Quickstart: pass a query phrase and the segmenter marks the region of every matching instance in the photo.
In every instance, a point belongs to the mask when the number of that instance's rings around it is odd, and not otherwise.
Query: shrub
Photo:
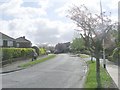
[[[85,50],[80,53],[90,55],[91,54],[89,50]]]
[[[46,49],[42,48],[38,49],[40,50],[40,55],[42,55],[46,54]]]
[[[111,55],[107,58],[111,61],[116,62],[118,59],[118,53],[120,56],[120,50],[119,52],[118,48],[115,48],[112,53],[112,55]]]

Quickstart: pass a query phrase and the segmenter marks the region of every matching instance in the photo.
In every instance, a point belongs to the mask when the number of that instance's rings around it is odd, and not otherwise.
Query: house
[[[25,38],[25,36],[21,37],[20,37],[16,39],[15,38],[16,43],[16,47],[19,48],[30,48],[32,45],[32,43],[28,40]]]
[[[0,47],[15,47],[15,39],[11,37],[0,32]]]
[[[70,48],[70,42],[65,42],[67,43],[58,43],[55,47],[55,53],[64,53],[69,52]]]
[[[25,38],[25,36],[17,38],[18,39],[15,39],[9,36],[4,34],[1,32],[0,33],[0,47],[11,47],[24,48],[30,48],[32,44],[30,41]]]

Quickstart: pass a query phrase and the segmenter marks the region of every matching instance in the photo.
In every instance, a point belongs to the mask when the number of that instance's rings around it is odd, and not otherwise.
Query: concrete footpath
[[[22,64],[24,64],[28,62],[31,62],[33,60],[31,59],[25,59],[27,60],[22,60],[11,63],[13,64],[8,64],[2,67],[2,70],[0,70],[0,74],[5,73],[7,73],[20,70],[24,68],[17,67],[20,66]],[[47,55],[43,56],[41,56],[36,59],[41,59],[47,57]]]

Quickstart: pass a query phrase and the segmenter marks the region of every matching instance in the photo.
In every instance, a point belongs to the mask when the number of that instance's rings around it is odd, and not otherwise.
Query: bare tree
[[[72,7],[69,11],[68,9],[69,14],[68,17],[74,21],[77,26],[81,28],[84,34],[81,34],[81,35],[83,38],[85,42],[85,44],[88,49],[91,53],[91,55],[95,57],[96,59],[96,73],[98,85],[98,89],[101,85],[100,84],[100,61],[99,61],[101,52],[102,50],[102,43],[103,39],[105,39],[107,34],[111,29],[112,31],[113,25],[110,18],[109,19],[109,15],[108,17],[104,11],[102,14],[102,16],[97,14],[93,14],[87,9],[85,5],[80,5],[82,6],[77,7],[79,6],[73,6],[73,9]]]

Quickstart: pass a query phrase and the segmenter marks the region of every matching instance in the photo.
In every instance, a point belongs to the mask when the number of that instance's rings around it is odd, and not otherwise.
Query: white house
[[[4,34],[0,32],[0,47],[14,47],[15,45],[15,39]]]

